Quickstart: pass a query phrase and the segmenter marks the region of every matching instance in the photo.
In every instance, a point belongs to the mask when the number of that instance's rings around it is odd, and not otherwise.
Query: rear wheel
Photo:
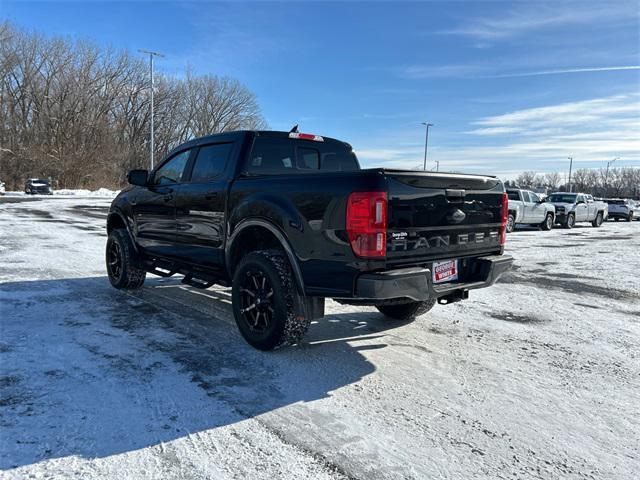
[[[376,308],[387,317],[396,320],[412,320],[419,316],[424,314],[431,310],[436,302],[435,298],[425,301],[411,302],[392,305],[377,305]]]
[[[552,229],[554,221],[554,217],[552,213],[548,213],[544,221],[540,224],[540,228],[543,230],[548,231]]]
[[[603,213],[599,211],[596,217],[592,222],[592,226],[595,227],[600,227],[603,221]]]
[[[263,250],[250,253],[244,257],[236,269],[233,277],[232,292],[233,311],[236,323],[244,339],[255,348],[262,350],[271,350],[281,346],[299,343],[309,327],[310,322],[305,316],[297,316],[295,310],[295,288],[289,263],[283,253],[277,250]]]
[[[508,216],[506,228],[506,232],[509,233],[513,232],[515,228],[515,215],[509,212]]]
[[[146,272],[143,268],[139,257],[127,232],[123,229],[113,229],[109,235],[106,247],[106,263],[107,271],[110,283],[116,288],[121,289],[139,289],[143,284],[146,277]]]
[[[566,228],[571,229],[575,226],[575,214],[572,213],[568,214],[568,215],[564,225]]]

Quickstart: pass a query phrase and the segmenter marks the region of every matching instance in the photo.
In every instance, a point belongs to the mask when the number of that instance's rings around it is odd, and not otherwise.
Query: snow
[[[114,198],[119,192],[119,190],[112,190],[105,188],[100,188],[96,190],[80,189],[58,189],[53,192],[54,196],[66,196],[89,197],[105,197]],[[26,194],[20,191],[7,191],[5,195],[13,197],[17,196],[38,197],[47,196],[36,194],[37,195]]]
[[[634,478],[639,468],[640,341],[640,222],[606,222],[600,229],[583,224],[572,230],[535,231],[523,228],[508,236],[507,252],[515,257],[517,267],[492,288],[472,292],[469,301],[437,307],[411,324],[388,322],[372,308],[347,307],[329,301],[327,317],[313,324],[303,345],[263,354],[246,345],[235,328],[228,289],[197,290],[180,284],[178,278],[163,279],[149,276],[143,290],[127,293],[111,289],[104,272],[105,219],[110,198],[79,196],[0,199],[0,478],[41,478],[323,478],[327,479],[470,478]]]

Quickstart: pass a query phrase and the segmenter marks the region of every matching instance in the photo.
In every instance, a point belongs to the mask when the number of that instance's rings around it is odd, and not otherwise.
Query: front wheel
[[[393,305],[377,305],[376,308],[385,316],[395,320],[404,320],[402,321],[412,320],[426,313],[432,309],[436,302],[435,298],[424,301],[411,302]]]
[[[572,213],[568,215],[566,220],[565,223],[565,227],[569,229],[572,229],[575,225],[575,215]]]
[[[247,254],[237,267],[233,277],[232,288],[232,300],[234,316],[239,330],[244,339],[255,348],[261,350],[272,350],[281,346],[299,343],[310,325],[310,320],[303,316],[297,316],[295,309],[295,300],[296,292],[289,262],[283,253],[277,250],[262,250]]]
[[[142,267],[139,257],[127,232],[123,229],[114,229],[109,235],[106,247],[106,263],[107,271],[110,283],[116,288],[121,289],[139,289],[143,284],[146,277],[146,272]]]
[[[599,212],[596,217],[592,222],[592,226],[595,227],[600,227],[603,221],[603,213],[601,212]]]
[[[543,230],[548,231],[552,229],[554,221],[554,217],[552,213],[548,213],[544,221],[540,224],[540,228]]]

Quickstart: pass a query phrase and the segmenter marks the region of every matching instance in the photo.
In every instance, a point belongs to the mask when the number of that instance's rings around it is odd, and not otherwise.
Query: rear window
[[[513,200],[520,200],[520,198],[517,191],[507,191],[508,199]]]
[[[576,195],[574,194],[553,194],[549,196],[548,201],[552,203],[574,203],[576,199]]]
[[[257,137],[245,168],[245,172],[251,174],[279,174],[310,173],[318,171],[349,171],[360,170],[355,155],[345,144],[336,141],[318,142],[281,138]]]

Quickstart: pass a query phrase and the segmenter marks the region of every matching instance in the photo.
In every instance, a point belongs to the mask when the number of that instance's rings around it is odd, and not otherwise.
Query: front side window
[[[191,182],[202,182],[210,180],[218,176],[223,172],[234,143],[224,143],[204,146],[200,148],[196,157],[191,177]]]
[[[530,202],[529,195],[529,193],[525,191],[523,191],[521,192],[522,196],[524,202]]]
[[[177,183],[181,182],[182,178],[191,150],[186,150],[174,156],[160,167],[154,174],[154,185],[164,185]]]
[[[529,191],[530,201],[536,203],[537,201],[538,203],[540,199],[539,197],[536,193],[530,192]]]

